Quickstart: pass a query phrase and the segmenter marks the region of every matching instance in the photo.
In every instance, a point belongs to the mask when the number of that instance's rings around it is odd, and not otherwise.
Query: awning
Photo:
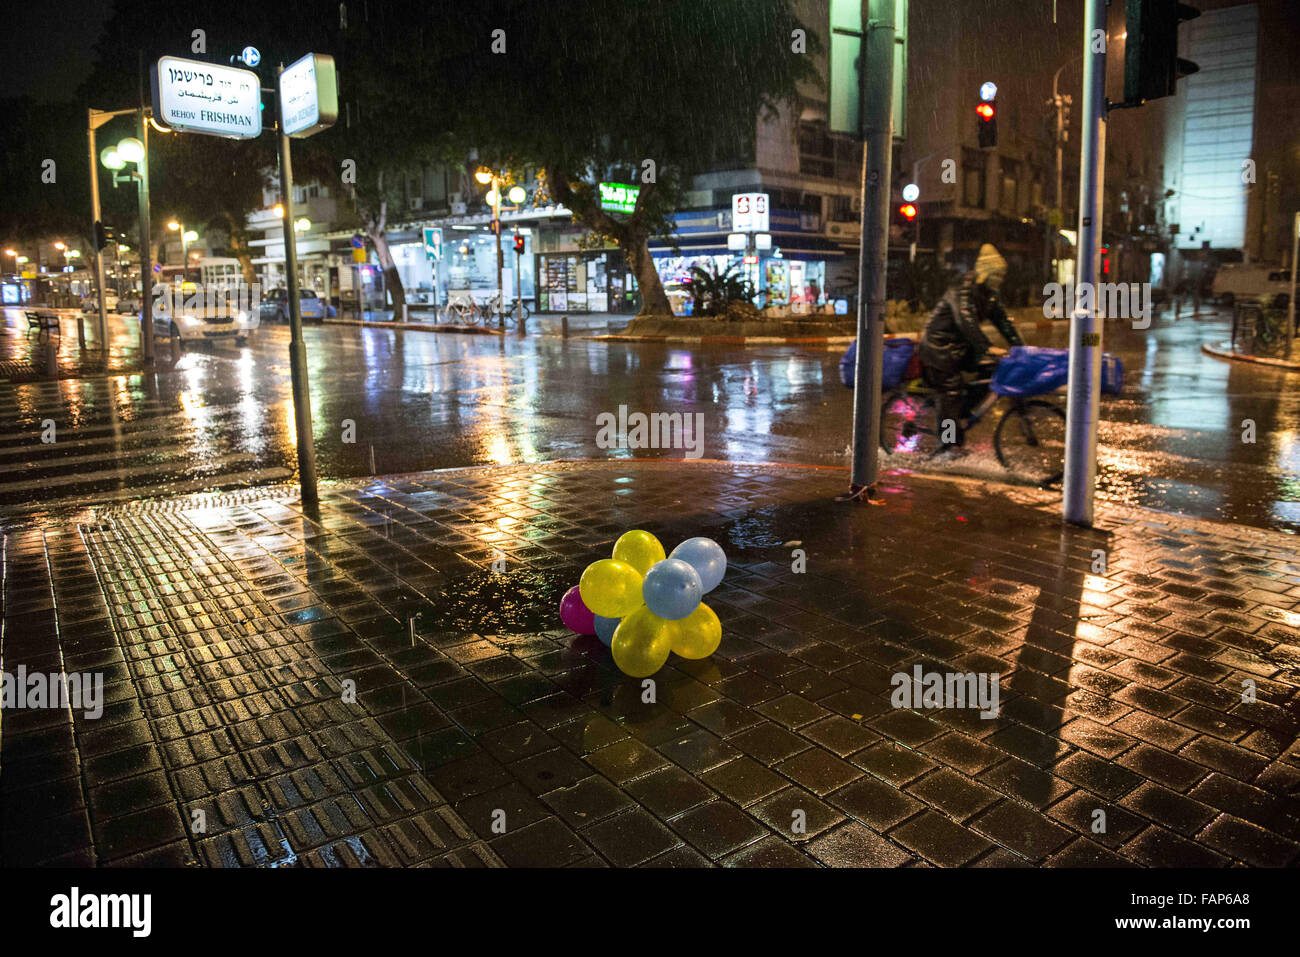
[[[760,258],[772,258],[772,253],[779,248],[782,258],[789,260],[825,260],[843,258],[846,253],[842,247],[820,236],[800,233],[772,233],[772,250],[757,251]],[[648,243],[652,257],[663,258],[674,256],[741,255],[739,251],[729,250],[726,244],[726,233],[704,236],[694,235],[677,242],[679,253],[673,252],[673,243],[660,239],[653,239]]]

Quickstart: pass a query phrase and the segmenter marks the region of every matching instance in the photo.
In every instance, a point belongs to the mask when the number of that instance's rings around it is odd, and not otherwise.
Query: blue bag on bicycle
[[[1068,350],[1042,347],[1014,346],[999,363],[994,373],[990,387],[996,394],[1008,396],[1031,396],[1047,394],[1066,386],[1068,379]],[[1102,393],[1117,394],[1122,390],[1123,366],[1119,356],[1104,354],[1102,358]]]
[[[897,388],[905,378],[906,371],[915,351],[915,344],[911,339],[901,337],[884,339],[885,348],[882,360],[882,390],[890,390]],[[846,387],[852,388],[855,380],[856,356],[856,339],[850,346],[840,361],[840,377]]]

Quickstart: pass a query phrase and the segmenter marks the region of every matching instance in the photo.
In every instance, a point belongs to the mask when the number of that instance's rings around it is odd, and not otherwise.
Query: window
[[[804,121],[800,123],[798,140],[799,152],[799,169],[802,174],[826,177],[833,177],[835,167],[835,155],[834,146],[825,123],[818,121]]]
[[[1019,198],[1018,194],[1020,178],[1020,166],[1018,162],[1002,158],[1001,163],[1001,186],[999,198],[999,207],[1002,212],[1008,215],[1015,215],[1019,207],[1018,202]]]

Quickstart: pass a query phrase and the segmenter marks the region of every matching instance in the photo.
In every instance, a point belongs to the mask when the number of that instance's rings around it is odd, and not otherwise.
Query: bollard
[[[568,338],[569,334],[569,318],[567,315],[561,317],[561,334],[563,338]]]
[[[78,342],[80,350],[84,351],[86,347],[85,337],[84,314],[78,311],[77,318],[77,326]]]
[[[404,324],[409,321],[408,310],[408,304],[404,301],[402,305],[401,316],[401,320]]]

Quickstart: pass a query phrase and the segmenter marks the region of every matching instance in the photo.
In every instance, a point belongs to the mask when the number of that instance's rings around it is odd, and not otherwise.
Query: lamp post
[[[141,317],[142,345],[145,364],[152,364],[154,360],[152,305],[152,273],[150,233],[150,213],[148,167],[148,127],[144,108],[133,111],[127,110],[108,113],[91,111],[92,133],[97,114],[106,123],[107,118],[132,112],[136,113],[139,138],[126,137],[115,146],[106,147],[100,154],[100,161],[107,168],[114,171],[113,183],[115,187],[121,182],[135,182],[137,186],[140,227],[141,297]],[[128,163],[136,165],[135,171],[119,176],[117,172],[125,168]],[[104,324],[103,299],[101,294],[101,329]],[[96,221],[98,222],[97,190],[95,190]]]
[[[480,168],[474,176],[478,182],[485,185],[492,184],[486,197],[493,208],[492,231],[495,239],[496,253],[498,320],[500,330],[504,328],[503,299],[503,251],[500,240],[501,226],[500,214],[501,210],[501,188],[504,180],[499,174],[486,168]]]

